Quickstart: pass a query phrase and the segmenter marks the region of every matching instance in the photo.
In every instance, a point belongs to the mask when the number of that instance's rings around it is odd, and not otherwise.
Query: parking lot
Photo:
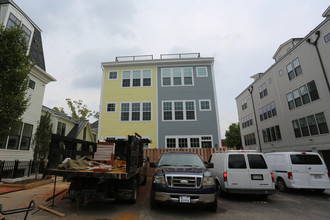
[[[128,204],[115,201],[91,201],[84,205],[82,209],[77,210],[76,203],[69,199],[59,200],[55,202],[54,210],[67,214],[63,219],[96,220],[112,220],[123,219],[125,220],[144,219],[235,219],[329,219],[330,213],[330,190],[320,194],[310,191],[303,191],[297,190],[286,193],[279,192],[264,199],[253,196],[241,196],[218,197],[218,209],[216,213],[209,212],[200,208],[194,208],[175,206],[164,206],[155,210],[149,209],[149,199],[150,181],[144,186],[140,187],[138,193],[138,200],[136,204]],[[33,199],[39,204],[43,205],[48,197],[52,195],[53,183],[31,189],[0,195],[0,204],[6,209],[22,207]],[[28,216],[28,219],[62,219],[62,218],[53,214],[43,211]],[[56,193],[69,186],[67,182],[58,181]],[[7,217],[6,219],[24,219],[24,214],[15,214]]]

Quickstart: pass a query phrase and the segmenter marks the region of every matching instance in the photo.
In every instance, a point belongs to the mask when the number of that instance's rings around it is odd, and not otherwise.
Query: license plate
[[[179,199],[180,199],[180,203],[190,203],[190,197],[188,196],[180,196]]]
[[[263,180],[263,175],[261,174],[252,174],[251,176],[252,180]]]
[[[312,175],[314,179],[322,179],[322,175],[318,174],[314,174]]]

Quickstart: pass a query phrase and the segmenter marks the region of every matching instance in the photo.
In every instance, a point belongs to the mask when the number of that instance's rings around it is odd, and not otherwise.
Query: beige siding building
[[[273,57],[275,62],[272,66],[263,73],[259,73],[252,76],[254,82],[250,85],[236,97],[242,140],[244,149],[261,150],[262,152],[281,151],[315,151],[321,153],[327,162],[328,167],[330,167],[330,84],[329,86],[330,75],[330,7],[321,15],[326,19],[312,30],[303,38],[293,38],[282,44],[275,53]]]

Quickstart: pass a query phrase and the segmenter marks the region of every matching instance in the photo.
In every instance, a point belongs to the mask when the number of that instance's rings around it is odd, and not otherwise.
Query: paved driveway
[[[88,203],[78,210],[76,204],[69,199],[61,200],[56,201],[54,209],[67,215],[63,218],[44,211],[29,216],[28,219],[43,219],[47,220],[58,219],[101,220],[115,220],[119,219],[130,220],[139,219],[143,220],[154,219],[158,220],[171,219],[178,219],[182,220],[189,219],[218,219],[278,219],[282,220],[289,219],[329,219],[330,215],[330,191],[320,194],[308,191],[295,191],[288,193],[284,193],[278,192],[265,200],[251,196],[232,196],[218,199],[218,209],[217,213],[213,213],[197,208],[187,208],[176,206],[164,207],[154,210],[149,209],[149,197],[150,183],[146,185],[139,188],[137,204],[119,203],[115,201],[96,201]],[[0,195],[0,204],[6,209],[22,207],[33,199],[39,204],[46,204],[45,200],[52,195],[53,184],[44,185],[32,189]],[[58,181],[56,191],[58,192],[69,186],[67,182]],[[24,218],[24,214],[17,214],[6,217],[9,219],[20,220]]]

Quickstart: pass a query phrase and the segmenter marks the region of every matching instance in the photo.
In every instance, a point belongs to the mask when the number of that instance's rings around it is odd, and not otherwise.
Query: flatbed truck
[[[143,145],[151,141],[147,139],[142,139],[140,135],[136,134],[127,136],[127,139],[123,140],[115,140],[107,139],[106,142],[115,144],[115,154],[112,156],[116,159],[111,162],[112,166],[111,170],[102,169],[100,165],[100,169],[93,169],[89,170],[85,169],[74,170],[52,169],[47,170],[47,175],[55,175],[54,190],[54,194],[55,196],[56,180],[56,176],[63,176],[63,178],[70,181],[70,185],[66,197],[68,197],[72,200],[77,202],[78,209],[80,208],[86,200],[94,200],[112,198],[119,200],[125,200],[131,203],[135,203],[137,198],[137,189],[140,184],[145,184],[146,180],[146,175],[145,164],[143,156]],[[106,161],[108,165],[110,161]]]

